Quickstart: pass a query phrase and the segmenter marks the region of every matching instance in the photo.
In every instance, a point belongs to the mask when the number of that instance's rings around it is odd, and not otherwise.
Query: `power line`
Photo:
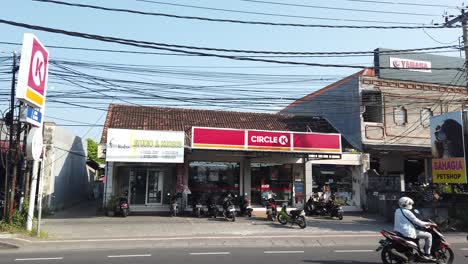
[[[364,9],[348,8],[338,7],[322,6],[310,5],[296,4],[288,3],[281,3],[269,1],[251,0],[238,0],[240,1],[256,3],[276,5],[301,7],[317,9],[336,10],[344,11],[359,12],[371,13],[386,14],[411,15],[409,16],[428,16],[432,17],[435,16],[439,16],[434,14],[420,13],[400,12],[394,11],[378,10]],[[145,1],[152,2],[154,1],[142,0],[136,0],[139,1]]]
[[[176,52],[180,52],[188,54],[192,54],[209,57],[213,57],[229,59],[233,60],[272,63],[294,65],[301,65],[318,67],[347,68],[364,69],[367,67],[355,65],[326,64],[291,61],[284,61],[246,57],[241,57],[229,55],[225,55],[210,53],[192,51],[182,50],[174,48],[166,48],[169,47],[182,46],[180,45],[173,45],[169,44],[144,41],[139,41],[128,39],[118,38],[70,31],[22,23],[0,19],[0,23],[20,27],[66,35],[76,37],[89,39],[106,42],[122,44],[123,45],[134,46],[138,47],[171,51]],[[460,68],[453,68],[430,68],[433,70],[456,70]],[[196,47],[185,46],[185,47],[195,49],[202,49],[204,48]]]
[[[223,19],[203,17],[185,16],[161,13],[148,12],[124,9],[102,7],[100,6],[77,4],[51,0],[32,0],[34,1],[57,4],[71,6],[103,10],[108,11],[121,12],[145,15],[158,16],[182,19],[185,19],[214,22],[220,22],[244,24],[274,26],[302,27],[319,28],[341,28],[364,29],[410,29],[433,28],[447,28],[443,26],[430,26],[426,25],[418,26],[378,26],[374,25],[370,26],[342,25],[309,24],[291,23],[282,23],[259,21],[252,21],[229,19]],[[360,22],[376,23],[383,23],[385,22],[371,21],[362,21]],[[401,22],[388,22],[392,24],[405,24]],[[351,21],[342,19],[335,19],[338,21],[346,21],[351,22]],[[171,5],[180,5],[178,4],[173,4],[165,3]],[[323,20],[326,18],[314,18]],[[260,14],[262,13],[250,12],[252,13]],[[287,16],[290,17],[298,17],[296,16]],[[220,12],[224,10],[216,10]],[[188,7],[196,7],[192,6],[185,6]],[[151,2],[150,0],[145,2]],[[354,22],[358,22],[360,21],[352,21]]]
[[[391,5],[400,5],[413,6],[432,7],[452,8],[454,9],[459,8],[456,6],[451,6],[435,4],[425,4],[419,3],[399,2],[393,2],[395,1],[389,2],[385,1],[369,0],[343,0],[346,1],[353,2],[372,3],[382,4]]]

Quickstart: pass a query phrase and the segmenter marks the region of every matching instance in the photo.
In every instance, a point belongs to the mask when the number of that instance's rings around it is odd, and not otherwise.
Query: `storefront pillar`
[[[240,191],[240,195],[246,195],[251,201],[251,160],[248,158],[244,158],[241,163],[242,169],[242,174],[240,178]]]
[[[106,206],[108,201],[110,200],[112,195],[113,195],[113,179],[114,175],[113,170],[114,166],[114,162],[107,162],[105,173],[106,177],[105,178],[104,195],[103,196],[104,200],[103,202],[103,206]]]
[[[313,193],[313,185],[312,168],[313,164],[312,161],[307,161],[305,164],[305,196],[307,201],[307,197],[310,197]]]

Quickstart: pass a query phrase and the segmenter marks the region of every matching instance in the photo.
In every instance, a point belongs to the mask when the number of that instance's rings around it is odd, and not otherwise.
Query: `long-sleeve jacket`
[[[395,212],[394,225],[394,230],[401,233],[404,236],[410,238],[416,238],[417,234],[416,229],[414,225],[421,226],[419,227],[424,227],[430,224],[430,223],[419,220],[410,210],[398,208]]]

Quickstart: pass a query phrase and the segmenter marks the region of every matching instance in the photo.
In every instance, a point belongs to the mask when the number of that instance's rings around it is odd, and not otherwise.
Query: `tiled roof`
[[[335,129],[324,119],[319,117],[310,117],[281,114],[275,114],[243,112],[208,110],[204,110],[177,108],[171,108],[110,104],[101,139],[101,143],[106,143],[107,132],[108,128],[113,128],[143,130],[185,131],[187,142],[190,142],[191,126],[245,129],[287,131],[295,131],[304,132],[308,131],[330,133],[337,133]]]

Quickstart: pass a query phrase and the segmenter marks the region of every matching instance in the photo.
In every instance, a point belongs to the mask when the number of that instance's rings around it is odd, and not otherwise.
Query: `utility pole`
[[[468,16],[465,12],[465,9],[461,9],[461,14],[453,19],[449,20],[449,17],[454,17],[452,16],[446,17],[446,20],[444,24],[445,27],[451,27],[456,24],[461,22],[463,34],[463,45],[465,56],[465,66],[464,68],[468,67]],[[468,75],[466,76],[467,80],[467,85],[465,86],[468,86]]]
[[[6,177],[11,177],[11,183],[8,187],[8,180],[5,181],[6,184],[5,189],[5,198],[6,202],[5,211],[5,216],[7,216],[8,222],[11,222],[11,218],[14,210],[15,188],[16,182],[17,164],[15,159],[17,158],[17,148],[15,143],[14,145],[15,130],[15,126],[14,122],[15,116],[15,104],[16,82],[16,72],[18,69],[16,62],[17,60],[16,52],[14,52],[13,55],[12,78],[11,83],[10,106],[9,121],[10,125],[9,134],[9,156]],[[20,129],[20,124],[18,121],[16,129]]]

